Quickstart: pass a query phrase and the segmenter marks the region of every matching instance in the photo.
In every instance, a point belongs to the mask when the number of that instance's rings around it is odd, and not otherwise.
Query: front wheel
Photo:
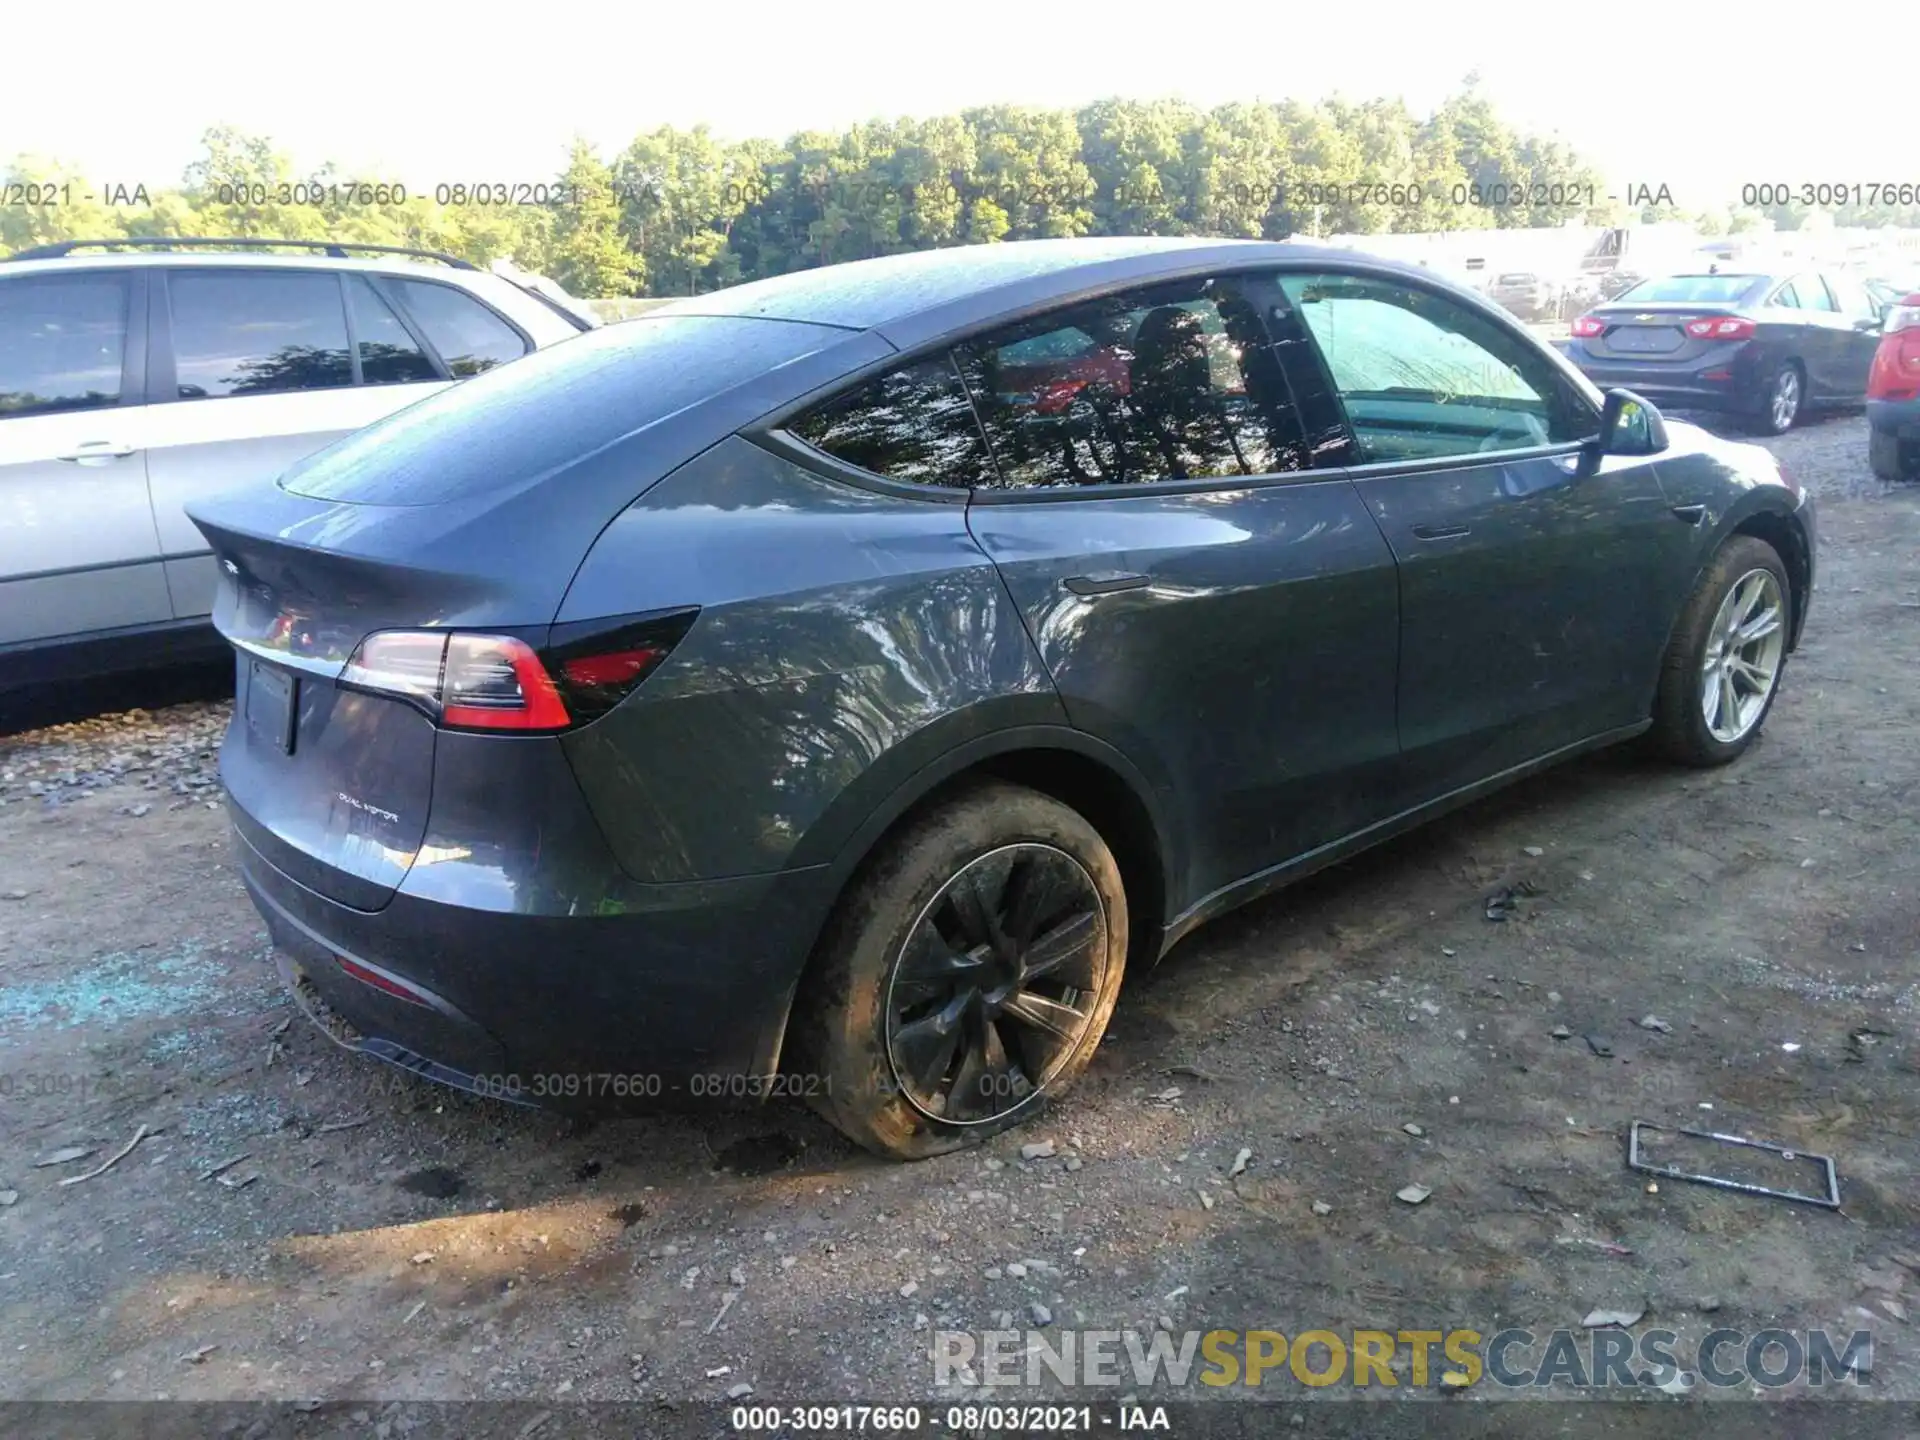
[[[1790,582],[1778,552],[1755,536],[1734,535],[1708,565],[1682,611],[1669,643],[1656,697],[1652,740],[1659,749],[1680,762],[1704,767],[1725,764],[1743,753],[1759,730],[1774,700],[1786,658],[1786,643],[1790,622]]]
[[[1128,944],[1127,906],[1118,866],[1099,834],[1077,812],[1031,789],[993,782],[932,808],[896,835],[852,884],[830,923],[795,1017],[796,1060],[817,1109],[858,1144],[890,1158],[919,1159],[973,1144],[1025,1121],[1080,1075],[1100,1042],[1118,995]]]

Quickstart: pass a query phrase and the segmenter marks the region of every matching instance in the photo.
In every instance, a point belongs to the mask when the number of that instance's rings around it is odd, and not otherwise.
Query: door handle
[[[1704,520],[1706,513],[1706,506],[1702,504],[1686,504],[1672,507],[1672,512],[1675,517],[1690,525],[1697,526]]]
[[[57,455],[58,460],[89,466],[97,466],[134,454],[134,446],[108,441],[82,442],[71,451]]]
[[[1077,596],[1090,598],[1147,587],[1151,583],[1148,575],[1136,573],[1099,572],[1091,574],[1069,577],[1062,582],[1065,589]]]
[[[1462,524],[1440,525],[1416,524],[1410,528],[1415,537],[1424,540],[1436,540],[1461,537],[1470,533],[1470,527]]]

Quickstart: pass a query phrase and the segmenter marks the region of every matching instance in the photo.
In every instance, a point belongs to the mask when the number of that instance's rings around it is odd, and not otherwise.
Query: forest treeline
[[[473,175],[413,185],[326,168],[300,174],[268,138],[216,126],[178,182],[167,186],[81,175],[51,158],[20,156],[0,176],[0,253],[67,238],[200,235],[275,237],[421,246],[485,263],[501,256],[555,277],[576,294],[593,297],[687,294],[804,267],[924,247],[1042,237],[1129,234],[1265,237],[1689,219],[1709,234],[1768,225],[1794,229],[1808,217],[1792,207],[1681,214],[1658,178],[1611,183],[1558,140],[1522,133],[1505,122],[1473,82],[1423,118],[1397,100],[1233,103],[1205,110],[1177,101],[1104,100],[1074,110],[995,105],[940,117],[861,123],[839,132],[801,132],[784,141],[720,139],[703,126],[649,130],[611,157],[578,140],[556,176]],[[1832,214],[1838,224],[1914,223],[1914,210],[1857,207]]]

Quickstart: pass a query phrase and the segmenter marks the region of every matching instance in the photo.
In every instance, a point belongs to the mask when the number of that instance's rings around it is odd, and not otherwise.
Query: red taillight
[[[1571,334],[1577,337],[1590,338],[1601,336],[1607,328],[1605,322],[1591,315],[1584,315],[1574,319],[1571,323]]]
[[[562,666],[562,674],[567,684],[590,687],[628,686],[641,677],[664,657],[666,651],[657,645],[602,654],[585,656],[565,661]]]
[[[449,637],[442,687],[441,725],[449,727],[518,730],[554,730],[567,728],[573,721],[554,683],[536,653],[522,641],[510,637],[456,634]]]
[[[586,723],[612,708],[664,661],[690,627],[698,611],[692,609],[638,619],[562,627],[544,656],[515,636],[436,631],[383,631],[365,637],[339,677],[344,685],[407,699],[428,712],[442,728],[550,733]]]
[[[1755,332],[1754,322],[1743,317],[1702,317],[1688,322],[1684,328],[1689,336],[1700,339],[1731,340],[1750,338]]]

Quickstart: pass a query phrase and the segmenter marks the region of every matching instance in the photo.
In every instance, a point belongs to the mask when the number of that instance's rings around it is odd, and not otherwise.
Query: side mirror
[[[1880,317],[1865,317],[1854,320],[1854,328],[1860,332],[1871,333],[1882,330],[1884,320]]]
[[[1623,455],[1642,456],[1661,453],[1670,445],[1663,417],[1652,404],[1630,390],[1615,388],[1605,392],[1599,432],[1592,443],[1596,455]]]

